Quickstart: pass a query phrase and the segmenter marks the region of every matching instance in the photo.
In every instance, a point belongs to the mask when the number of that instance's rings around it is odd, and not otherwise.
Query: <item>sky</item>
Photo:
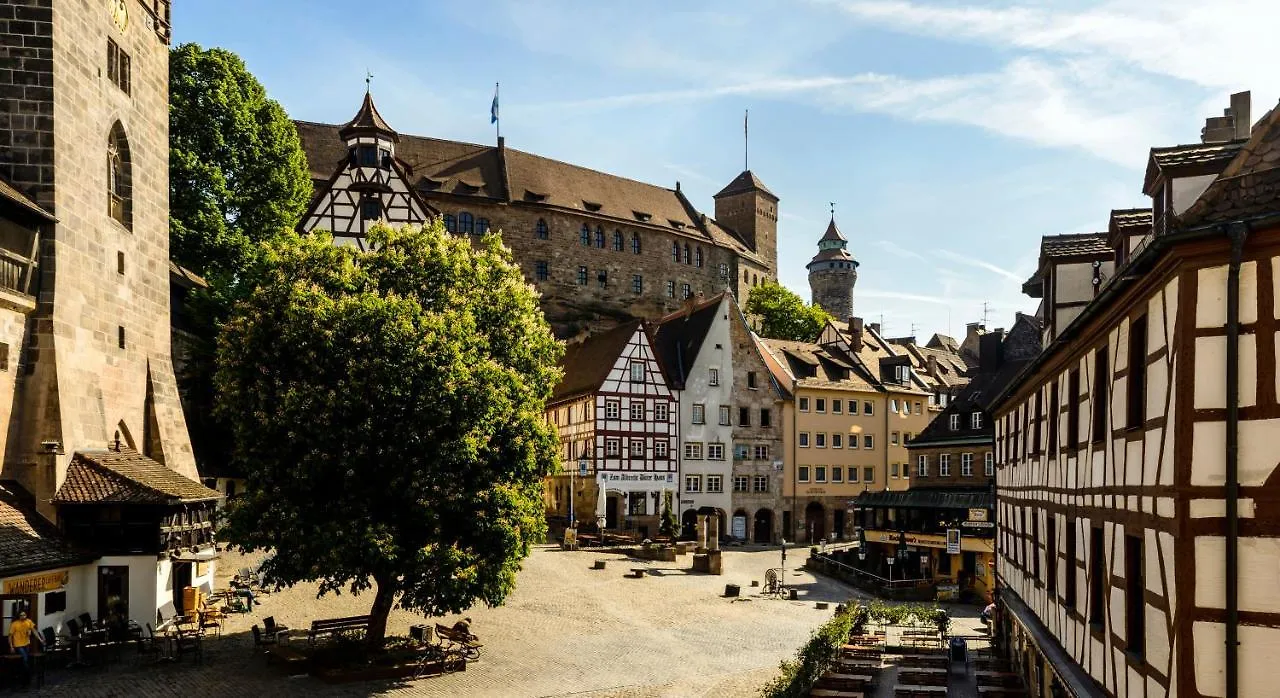
[[[614,2],[543,0],[382,0],[362,4],[324,0],[184,0],[173,5],[174,40],[233,49],[294,119],[340,123],[354,116],[369,72],[380,113],[401,133],[483,143],[496,142],[488,111],[496,82],[501,82],[501,131],[510,147],[685,191],[697,208],[712,214],[714,194],[742,170],[744,161],[779,198],[779,277],[784,284],[809,299],[806,270],[835,202],[835,218],[860,266],[853,310],[892,336],[964,335],[966,323],[986,320],[989,327],[1011,327],[1015,311],[1034,312],[1038,302],[1020,294],[1021,283],[1035,271],[1041,235],[1104,231],[1110,209],[1151,205],[1140,191],[1149,147],[1197,142],[1204,117],[1220,115],[1232,92],[1252,89],[1254,122],[1280,98],[1280,42],[1273,41],[1280,5],[1272,0],[933,2],[905,0],[737,0]],[[744,145],[743,114],[749,109],[750,138]]]

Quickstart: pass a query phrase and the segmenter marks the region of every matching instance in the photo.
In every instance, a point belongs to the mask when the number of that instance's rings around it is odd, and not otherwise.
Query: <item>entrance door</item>
[[[786,540],[789,535],[793,543],[796,542],[796,535],[792,525],[792,514],[791,510],[784,510],[782,514],[782,530],[783,540]]]
[[[825,511],[823,506],[816,502],[812,502],[806,507],[805,514],[805,532],[808,542],[816,542],[825,538]]]
[[[173,587],[172,591],[173,603],[177,615],[186,615],[188,609],[185,609],[184,588],[191,586],[192,578],[192,564],[188,562],[176,562],[173,566]]]
[[[756,512],[754,519],[753,541],[756,543],[772,543],[772,511],[768,509],[761,509]]]
[[[697,514],[695,509],[689,509],[683,513],[681,521],[681,538],[688,540],[694,540],[697,536]]]
[[[834,521],[833,522],[833,531],[838,539],[844,539],[845,523],[845,519],[846,511],[842,509],[835,509],[833,512]]]
[[[98,571],[98,617],[114,623],[122,623],[127,621],[129,617],[128,599],[129,595],[129,568],[125,566],[99,566]]]
[[[606,521],[605,526],[609,529],[618,529],[619,507],[619,496],[608,496],[606,500]]]

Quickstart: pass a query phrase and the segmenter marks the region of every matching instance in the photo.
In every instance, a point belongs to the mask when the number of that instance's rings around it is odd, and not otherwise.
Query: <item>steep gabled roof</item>
[[[634,334],[642,325],[641,320],[631,320],[606,331],[592,335],[580,341],[568,345],[560,364],[564,372],[561,382],[554,388],[551,401],[556,402],[597,391]]]
[[[1085,233],[1081,234],[1066,234],[1043,236],[1041,250],[1042,257],[1056,258],[1113,254],[1112,250],[1107,243],[1108,233]]]
[[[753,172],[748,169],[743,171],[712,198],[717,198],[750,191],[758,191],[777,201],[778,197],[771,192]]]
[[[220,493],[192,480],[128,447],[122,446],[118,450],[84,451],[77,452],[69,465],[64,483],[53,498],[54,503],[76,504],[95,503],[156,503],[160,504],[217,499]]]
[[[0,577],[5,577],[80,564],[93,560],[97,556],[75,549],[60,536],[56,528],[36,512],[34,499],[13,482],[0,481]]]
[[[685,308],[662,318],[653,333],[653,344],[656,355],[670,381],[672,389],[682,390],[706,338],[718,315],[720,305],[726,294],[722,293],[711,299]]]
[[[1199,172],[1204,169],[1221,171],[1222,167],[1232,160],[1246,141],[1235,140],[1226,142],[1186,144],[1151,149],[1143,187],[1143,191],[1150,194],[1156,178],[1162,171],[1169,170],[1190,169]]]
[[[377,110],[370,92],[366,91],[361,107],[355,116],[338,130],[339,137],[344,138],[363,132],[376,132],[388,136],[392,139],[398,141],[398,136]]]

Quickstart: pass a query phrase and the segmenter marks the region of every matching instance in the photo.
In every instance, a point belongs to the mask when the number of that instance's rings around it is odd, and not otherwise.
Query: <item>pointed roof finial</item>
[[[832,221],[834,221],[835,202],[829,202],[831,217]]]
[[[365,79],[366,85],[366,94],[369,94],[371,91],[371,81],[374,76],[367,68],[366,73]]]

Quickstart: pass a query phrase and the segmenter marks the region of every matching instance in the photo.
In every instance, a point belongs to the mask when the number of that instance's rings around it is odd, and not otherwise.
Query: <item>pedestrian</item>
[[[21,656],[25,671],[29,670],[31,663],[31,645],[33,637],[43,645],[43,640],[35,631],[35,624],[28,619],[25,611],[20,611],[17,618],[11,622],[9,632],[10,645],[16,653]]]
[[[987,625],[990,625],[996,611],[996,604],[993,602],[984,608],[981,615],[982,622]]]
[[[468,616],[463,619],[458,621],[453,625],[452,630],[456,632],[464,635],[469,638],[473,637],[470,631],[471,620]]]

